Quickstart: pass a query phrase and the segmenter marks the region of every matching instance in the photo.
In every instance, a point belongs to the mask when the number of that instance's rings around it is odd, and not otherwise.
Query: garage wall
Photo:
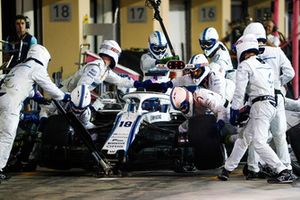
[[[120,34],[121,46],[123,49],[138,48],[148,48],[148,42],[147,44],[149,33],[155,30],[161,30],[159,23],[153,19],[153,10],[145,6],[145,0],[120,0]],[[160,11],[162,17],[165,25],[168,30],[169,0],[165,0],[161,2]],[[145,15],[145,20],[139,20],[139,16],[144,14],[140,12],[143,11]],[[133,15],[135,21],[130,21],[130,14],[132,19]],[[138,7],[142,8],[142,10],[138,10]]]
[[[198,39],[202,31],[207,27],[215,27],[218,32],[220,38],[224,37],[227,28],[226,24],[231,21],[231,0],[203,0],[201,1],[192,1],[191,16],[191,30],[192,50],[192,54],[203,53],[199,45]]]
[[[79,61],[79,54],[80,44],[84,43],[85,41],[82,30],[84,17],[87,13],[88,17],[90,13],[90,0],[63,0],[59,1],[53,0],[44,0],[43,3],[43,43],[48,49],[52,57],[48,70],[50,74],[57,71],[63,70],[63,78],[71,75],[78,69],[78,65],[74,64]],[[50,17],[55,15],[59,20],[55,21]],[[61,7],[64,5],[68,5],[68,7],[63,7],[67,10],[65,10]],[[54,10],[53,6],[58,6]]]

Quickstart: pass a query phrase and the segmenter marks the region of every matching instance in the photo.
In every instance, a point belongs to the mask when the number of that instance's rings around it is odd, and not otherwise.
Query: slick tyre
[[[189,140],[194,150],[194,162],[197,169],[201,170],[214,169],[220,167],[224,164],[225,157],[224,148],[221,142],[221,137],[218,131],[214,125],[216,123],[216,119],[214,115],[207,115],[199,117],[194,117],[189,120]]]

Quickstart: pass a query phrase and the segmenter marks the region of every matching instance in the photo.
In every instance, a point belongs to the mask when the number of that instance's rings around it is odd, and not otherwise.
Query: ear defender
[[[25,16],[25,25],[26,23],[25,28],[28,29],[29,29],[31,24],[29,17]]]

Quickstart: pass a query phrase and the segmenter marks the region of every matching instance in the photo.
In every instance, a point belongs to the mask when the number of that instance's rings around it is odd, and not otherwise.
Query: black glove
[[[134,81],[134,87],[137,88],[141,88],[145,89],[151,85],[152,84],[153,84],[151,80],[147,80],[142,82],[140,81]]]
[[[247,106],[244,107],[238,110],[237,110],[230,108],[230,123],[235,126],[238,125],[240,125],[248,119],[249,117],[251,107],[247,105]]]
[[[33,100],[39,104],[48,105],[52,104],[51,103],[51,100],[47,99],[43,97],[39,97],[35,98],[32,98]]]
[[[161,88],[161,92],[165,93],[165,91],[166,93],[169,88],[173,88],[173,84],[172,81],[167,81],[169,82],[164,82],[160,84]]]
[[[240,108],[240,112],[238,120],[237,120],[239,124],[241,124],[246,121],[248,120],[250,113],[250,109],[252,108],[248,105],[246,106],[241,109]]]
[[[42,94],[38,91],[37,91],[31,99],[38,103],[38,104],[49,105],[51,102],[51,100],[44,98]]]
[[[168,88],[172,88],[173,87],[173,83],[170,81],[166,82],[160,83],[154,83],[150,84],[146,87],[145,87],[147,91],[161,92],[164,93],[166,92]]]
[[[239,117],[239,110],[238,109],[234,109],[230,108],[230,120],[229,120],[232,125],[234,126],[238,125],[238,121],[237,121]]]
[[[143,84],[142,83],[144,82],[138,81],[134,81],[134,87],[137,88],[143,88]]]
[[[221,119],[217,121],[214,125],[215,128],[220,132],[223,128],[225,126],[225,122]]]

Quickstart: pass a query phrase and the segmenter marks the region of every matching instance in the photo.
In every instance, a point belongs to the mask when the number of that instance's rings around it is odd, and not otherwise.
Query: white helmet
[[[249,24],[248,24],[244,30],[243,35],[249,34],[253,34],[255,35],[257,40],[260,41],[262,41],[264,44],[266,41],[266,32],[264,27],[261,23],[257,22],[253,22]]]
[[[104,40],[102,44],[100,45],[99,56],[104,55],[109,56],[112,60],[112,62],[109,67],[112,68],[114,68],[118,62],[119,57],[122,51],[119,45],[116,41],[112,40]]]
[[[193,94],[184,88],[180,87],[174,87],[171,91],[170,98],[171,104],[175,110],[179,110],[180,111],[188,117],[192,117],[193,113]]]
[[[209,66],[208,68],[209,63],[205,55],[201,54],[196,54],[192,56],[188,63],[189,64],[193,64],[194,66],[194,68],[189,71],[191,71],[191,75],[195,84],[199,85],[203,80],[209,74],[210,70]]]
[[[258,42],[255,36],[256,35],[250,34],[246,34],[248,35],[244,35],[239,38],[235,45],[236,46],[237,54],[237,58],[239,62],[242,62],[244,59],[244,54],[248,52],[253,52],[257,54],[258,54],[259,50],[258,49]]]
[[[82,112],[90,105],[91,101],[91,95],[87,85],[78,85],[71,93],[71,103],[72,107],[71,107],[73,111],[78,113]]]
[[[51,57],[47,49],[43,46],[38,44],[33,44],[35,45],[32,45],[27,54],[27,59],[30,58],[32,58],[39,62],[46,68],[48,67],[48,64],[51,58]]]
[[[153,56],[157,59],[161,59],[165,56],[167,48],[167,41],[163,33],[162,33],[158,31],[153,31],[149,36],[148,42],[149,44],[149,50]]]
[[[200,46],[206,56],[210,56],[218,47],[220,43],[219,42],[219,36],[215,28],[211,27],[207,27],[209,28],[205,28],[203,32],[201,34],[199,40]]]

